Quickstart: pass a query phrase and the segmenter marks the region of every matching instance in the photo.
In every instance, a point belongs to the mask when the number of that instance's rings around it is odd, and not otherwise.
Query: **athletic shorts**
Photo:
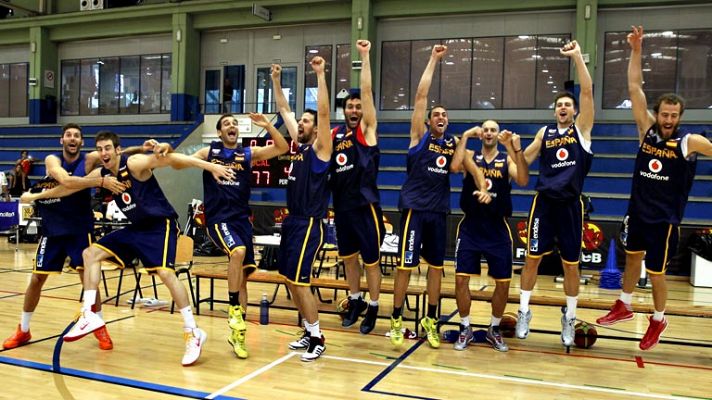
[[[583,204],[580,197],[568,200],[554,200],[538,193],[534,197],[528,220],[527,240],[528,246],[528,257],[539,258],[553,252],[556,239],[561,258],[566,263],[578,263],[582,247]]]
[[[509,227],[504,217],[500,219],[490,218],[478,221],[471,217],[465,216],[459,225],[456,246],[456,275],[481,275],[481,259],[484,255],[488,265],[488,275],[497,280],[510,280],[512,276],[512,239]]]
[[[667,223],[654,223],[656,224],[645,223],[633,217],[625,216],[623,224],[623,228],[621,237],[627,253],[636,253],[645,252],[645,267],[647,272],[651,274],[664,274],[670,259],[676,254],[679,240],[679,226]]]
[[[447,235],[446,228],[446,214],[437,212],[406,209],[402,211],[400,226],[400,234],[399,253],[400,261],[398,269],[412,269],[418,267],[421,256],[432,268],[443,269],[445,250],[445,243]]]
[[[135,258],[139,259],[146,270],[153,271],[160,269],[175,269],[175,260],[177,240],[179,229],[176,220],[166,218],[140,224],[132,224],[122,229],[112,232],[101,238],[93,245],[111,254],[112,258],[106,260],[116,264],[123,268],[131,263]]]
[[[249,275],[256,270],[256,264],[254,259],[253,236],[253,227],[248,218],[241,218],[231,222],[222,222],[208,225],[206,230],[210,239],[230,257],[237,249],[242,248],[245,250],[245,256],[243,260],[243,269],[244,273]]]
[[[69,267],[76,270],[83,269],[83,250],[89,247],[95,239],[91,233],[84,234],[54,236],[50,237],[44,236],[40,238],[37,248],[33,273],[40,274],[57,274],[61,273],[65,263],[66,258],[69,257]]]
[[[311,281],[312,267],[317,254],[323,243],[324,235],[324,230],[322,222],[320,218],[308,217],[298,217],[290,215],[283,220],[278,261],[279,273],[289,281],[297,285],[309,286]]]
[[[383,215],[380,206],[370,204],[363,207],[346,211],[339,211],[335,213],[336,234],[337,238],[339,256],[345,258],[356,256],[360,253],[363,260],[364,265],[368,267],[378,265],[380,261],[380,248],[385,236],[385,229],[383,221]]]

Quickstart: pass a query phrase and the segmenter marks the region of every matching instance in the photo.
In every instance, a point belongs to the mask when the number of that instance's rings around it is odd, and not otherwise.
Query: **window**
[[[410,94],[409,86],[410,78],[410,67],[411,45],[411,41],[396,41],[382,43],[381,70],[381,91],[380,104],[382,110],[408,110],[410,102],[409,98]]]
[[[348,91],[351,87],[351,45],[347,44],[336,45],[336,79],[334,93],[332,94],[332,98],[336,98],[337,94],[342,90]],[[331,103],[336,105],[336,102]],[[356,86],[359,87],[358,83]]]
[[[79,108],[80,98],[79,94],[80,90],[80,61],[76,60],[70,61],[62,62],[61,69],[61,107],[60,111],[61,115],[79,115]]]
[[[447,54],[444,57],[441,66],[441,83],[440,89],[441,95],[440,104],[449,109],[465,109],[469,108],[470,100],[470,92],[472,73],[472,39],[451,39],[442,41],[448,48]]]
[[[472,60],[472,72],[471,101],[470,108],[475,109],[502,109],[502,88],[503,86],[504,60],[502,56],[505,42],[503,37],[497,37],[495,38],[477,38],[473,40]]]
[[[333,97],[334,95],[331,90],[332,50],[332,45],[323,45],[319,46],[307,46],[305,50],[305,87],[304,108],[317,110],[317,92],[318,88],[316,75],[310,64],[311,59],[316,56],[321,56],[325,61],[325,76],[329,92]]]
[[[205,88],[204,111],[207,114],[215,114],[220,113],[221,105],[221,98],[220,91],[221,83],[220,76],[221,70],[205,70]]]
[[[271,73],[271,67],[262,67],[257,69],[257,91],[256,95],[257,103],[257,112],[262,113],[277,113],[275,99],[272,92]],[[292,111],[296,112],[297,67],[283,67],[282,68],[280,84],[282,88],[285,97]]]
[[[28,73],[29,63],[16,63],[14,64],[0,64],[0,117],[26,117],[28,113],[27,105],[28,101]]]
[[[141,71],[139,72],[141,93],[140,99],[134,99],[139,102],[140,113],[159,113],[161,110],[161,86],[162,56],[158,55],[152,55],[150,56],[142,56],[140,61]]]
[[[560,50],[569,40],[569,35],[539,35],[537,38],[537,47],[535,81],[536,81],[536,109],[554,108],[553,100],[556,93],[565,90],[565,83],[569,74],[570,63],[568,57],[560,54]]]

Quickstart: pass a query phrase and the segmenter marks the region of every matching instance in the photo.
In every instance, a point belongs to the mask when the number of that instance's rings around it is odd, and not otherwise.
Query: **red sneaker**
[[[616,323],[631,320],[634,318],[633,312],[626,307],[625,303],[618,299],[611,308],[611,311],[607,314],[605,316],[601,317],[596,320],[597,324],[606,326],[615,324]]]
[[[661,334],[664,332],[668,325],[667,319],[665,318],[661,321],[654,320],[651,315],[649,318],[650,324],[645,334],[641,340],[639,346],[640,350],[649,350],[656,346],[660,339]]]
[[[106,328],[106,326],[102,326],[102,327],[94,331],[94,336],[98,339],[99,348],[103,350],[109,350],[113,349],[113,343]]]
[[[3,342],[3,349],[12,349],[20,346],[30,341],[31,337],[30,331],[26,332],[22,331],[19,324],[18,324],[16,332],[8,338]]]

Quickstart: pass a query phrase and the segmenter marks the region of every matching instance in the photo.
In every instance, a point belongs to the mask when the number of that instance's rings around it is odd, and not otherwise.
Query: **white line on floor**
[[[242,384],[257,376],[282,363],[299,353],[295,352],[291,352],[263,367],[260,368],[247,375],[224,387],[206,397],[206,399],[213,399]]]

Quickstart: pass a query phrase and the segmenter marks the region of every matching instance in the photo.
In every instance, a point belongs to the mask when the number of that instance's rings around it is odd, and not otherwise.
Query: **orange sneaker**
[[[22,332],[20,325],[18,324],[16,332],[11,336],[4,341],[3,346],[4,349],[12,349],[20,346],[30,341],[31,337],[30,331],[26,332]]]
[[[99,348],[103,350],[109,350],[113,349],[113,343],[106,328],[106,326],[102,326],[102,327],[94,331],[94,336],[98,339]]]

